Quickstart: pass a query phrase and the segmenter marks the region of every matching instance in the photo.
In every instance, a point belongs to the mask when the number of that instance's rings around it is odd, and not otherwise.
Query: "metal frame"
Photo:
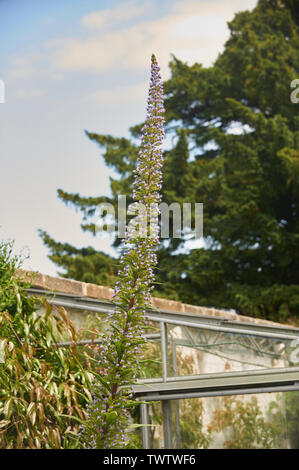
[[[193,313],[185,313],[173,311],[149,309],[147,317],[150,321],[161,322],[214,330],[217,331],[234,332],[242,334],[249,334],[275,338],[296,339],[299,337],[299,328],[285,326],[271,325],[242,321],[228,319],[224,317],[218,317],[206,315],[200,315]],[[82,310],[106,314],[114,309],[113,303],[109,301],[89,298],[84,296],[77,296],[73,294],[69,294],[57,292],[56,293],[42,289],[34,288],[30,288],[27,292],[31,295],[42,295],[46,296],[51,304],[61,306]]]
[[[144,450],[145,449],[149,449],[150,447],[150,442],[148,428],[149,421],[148,416],[148,408],[147,404],[143,403],[141,403],[140,408],[141,422],[143,425],[141,428],[142,441]]]
[[[170,396],[174,399],[183,398],[187,398],[191,393],[193,397],[198,396],[215,396],[222,391],[226,394],[247,394],[249,390],[254,390],[249,393],[256,393],[262,389],[266,389],[270,391],[275,391],[279,387],[299,387],[299,367],[280,369],[251,370],[247,371],[204,374],[186,378],[180,377],[172,377],[166,382],[137,383],[133,387],[133,391],[136,396],[145,401],[167,400]],[[230,392],[235,391],[235,393]]]
[[[162,362],[162,379],[157,378],[144,380],[133,386],[133,393],[144,402],[160,401],[162,406],[163,422],[164,448],[171,449],[173,445],[173,426],[171,418],[171,401],[175,400],[175,434],[177,445],[180,441],[179,408],[178,399],[248,394],[274,392],[299,391],[299,367],[253,370],[238,372],[231,372],[194,375],[181,377],[177,376],[176,351],[176,340],[170,340],[173,353],[173,369],[175,376],[169,378],[168,353],[167,322],[180,326],[195,327],[210,330],[255,336],[259,338],[267,338],[283,340],[289,340],[298,339],[299,329],[281,328],[272,325],[261,330],[253,329],[246,324],[246,329],[235,324],[233,329],[228,321],[225,326],[211,324],[208,319],[207,325],[203,320],[194,323],[194,319],[179,320],[170,314],[154,315],[150,311],[149,320],[160,321]],[[142,438],[143,446],[149,445],[149,427],[145,425],[142,429]]]
[[[275,392],[299,391],[299,367],[295,368],[239,372],[235,373],[209,374],[203,374],[188,380],[183,381],[181,377],[172,377],[166,382],[143,384],[138,384],[133,386],[133,391],[136,397],[143,401],[143,407],[147,408],[146,402],[160,401],[162,405],[163,421],[164,447],[171,450],[173,443],[173,433],[170,408],[172,400],[176,400],[174,405],[178,405],[177,400],[191,398],[214,397]],[[148,410],[144,410],[143,414],[141,414],[141,424],[146,424],[142,429],[142,437],[143,447],[148,449],[150,441],[149,437],[148,416]],[[175,432],[177,447],[179,449],[180,435],[180,431],[178,419],[178,411],[175,407]],[[147,420],[143,422],[143,417],[146,412]]]
[[[162,405],[163,419],[164,447],[171,448],[173,431],[172,427],[170,407],[171,400],[190,398],[246,394],[299,390],[299,367],[255,370],[236,372],[214,373],[180,377],[176,375],[172,377],[169,376],[169,368],[167,324],[197,328],[219,332],[244,335],[289,341],[299,338],[299,328],[227,319],[228,318],[190,313],[184,313],[172,311],[150,309],[147,314],[148,320],[160,323],[160,334],[147,335],[147,339],[160,339],[162,356],[162,377],[139,381],[132,388],[135,395],[142,401],[141,408],[141,428],[143,447],[148,450],[150,444],[149,433],[149,419],[147,402],[160,401]],[[52,293],[42,289],[31,288],[27,291],[31,295],[37,294],[47,296],[51,304],[81,310],[106,314],[115,308],[112,302],[62,293]],[[175,434],[177,442],[180,442],[179,415],[178,408],[175,412]],[[177,367],[174,353],[173,358],[172,369],[177,375]],[[176,341],[170,341],[173,352],[176,348]],[[61,343],[60,346],[68,346],[72,343]],[[89,340],[83,340],[81,344],[88,344]],[[101,342],[95,339],[94,343]]]

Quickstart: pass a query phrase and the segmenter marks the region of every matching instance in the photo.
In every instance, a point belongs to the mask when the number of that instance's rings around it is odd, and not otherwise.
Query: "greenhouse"
[[[139,377],[133,388],[134,397],[141,401],[139,419],[141,426],[142,447],[146,449],[228,448],[299,448],[299,329],[264,320],[237,315],[230,312],[187,305],[161,299],[153,299],[154,308],[148,312],[149,327],[146,336],[145,354],[151,360],[146,376]],[[50,303],[64,307],[75,323],[80,324],[90,315],[100,315],[104,319],[105,315],[114,308],[109,298],[112,289],[77,282],[44,276],[43,282],[38,282],[28,293],[49,296]],[[58,290],[54,296],[47,286],[55,286]],[[71,343],[61,342],[60,347],[67,347]],[[69,287],[63,292],[65,282]],[[82,344],[90,343],[87,338]]]

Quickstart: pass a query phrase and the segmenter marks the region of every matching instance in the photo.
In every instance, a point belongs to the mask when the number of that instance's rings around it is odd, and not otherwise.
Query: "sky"
[[[87,138],[84,131],[128,137],[128,128],[144,120],[149,79],[151,54],[155,53],[160,66],[163,81],[170,77],[169,64],[172,54],[190,65],[196,62],[210,67],[221,51],[229,35],[227,24],[237,12],[254,8],[257,0],[20,0],[0,0],[0,81],[5,87],[5,103],[0,102],[0,240],[15,240],[14,251],[26,257],[22,267],[55,276],[58,269],[47,257],[48,251],[38,235],[38,228],[45,230],[57,241],[70,243],[78,247],[87,246],[115,255],[110,238],[94,238],[80,229],[81,217],[72,207],[66,207],[57,197],[57,188],[84,196],[110,195],[109,176],[115,177],[113,170],[105,166],[99,147]]]

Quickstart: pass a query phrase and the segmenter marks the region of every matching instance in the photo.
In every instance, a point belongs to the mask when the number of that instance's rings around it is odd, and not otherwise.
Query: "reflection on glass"
[[[206,373],[213,373],[260,369],[279,368],[289,367],[295,364],[291,361],[293,348],[292,340],[265,337],[251,334],[241,334],[230,332],[226,332],[168,324],[169,369],[170,375],[190,375]]]
[[[265,393],[251,395],[201,398],[178,400],[171,400],[172,422],[172,429],[171,429],[173,448],[190,449],[199,449],[203,448],[216,449],[253,449],[257,448],[266,449],[299,449],[299,392]]]
[[[164,442],[163,437],[162,411],[161,402],[152,402],[147,405],[148,419],[148,425],[146,428],[148,433],[149,443],[149,449],[163,449]],[[127,430],[128,434],[127,433],[128,444],[129,444],[128,448],[141,449],[142,447],[142,434],[140,424],[140,407],[134,407],[134,410],[132,410],[132,417],[134,422],[133,426],[137,424],[137,428],[129,429]]]
[[[159,340],[151,340],[143,344],[142,352],[143,356],[142,362],[142,366],[138,373],[137,378],[141,380],[151,378],[157,378],[162,376],[162,360],[161,345]]]

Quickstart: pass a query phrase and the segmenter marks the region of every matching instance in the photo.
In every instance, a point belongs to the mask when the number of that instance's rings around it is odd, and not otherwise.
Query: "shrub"
[[[92,354],[86,352],[82,354],[75,345],[69,348],[59,348],[57,342],[58,335],[68,336],[73,342],[77,341],[77,331],[63,308],[52,307],[47,300],[27,295],[27,289],[30,285],[30,280],[25,284],[16,277],[16,270],[20,265],[20,259],[12,255],[12,243],[2,243],[0,245],[0,448],[75,448],[79,446],[77,434],[80,421],[86,418],[85,407],[91,399],[91,384],[95,374],[93,370]]]

